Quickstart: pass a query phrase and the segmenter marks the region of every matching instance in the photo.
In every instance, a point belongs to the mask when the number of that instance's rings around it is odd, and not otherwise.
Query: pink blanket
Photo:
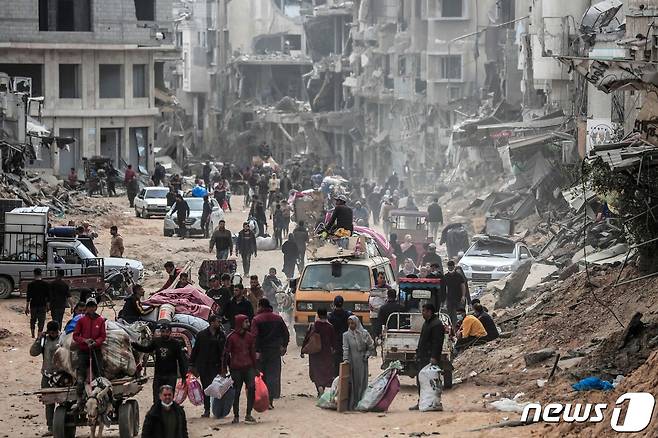
[[[144,301],[144,305],[157,306],[164,304],[170,304],[175,306],[175,313],[191,315],[207,320],[211,313],[216,311],[216,305],[214,301],[204,293],[199,290],[196,286],[186,286],[188,287],[177,289],[166,289],[151,296],[148,300]]]

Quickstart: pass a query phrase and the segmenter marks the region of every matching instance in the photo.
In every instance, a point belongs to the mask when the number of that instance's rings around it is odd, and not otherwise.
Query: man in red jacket
[[[256,421],[251,414],[253,408],[255,396],[256,355],[255,344],[255,338],[249,331],[250,325],[249,318],[245,315],[239,314],[235,316],[235,327],[228,336],[224,352],[224,358],[222,366],[222,373],[225,374],[228,366],[233,380],[236,395],[234,399],[233,408],[234,416],[233,423],[239,423],[239,400],[243,384],[247,387],[247,410],[245,418],[245,422],[252,423]]]
[[[96,313],[97,307],[97,301],[93,298],[89,298],[86,303],[85,310],[85,315],[77,322],[73,334],[73,339],[79,348],[77,370],[78,374],[77,379],[77,391],[79,400],[82,401],[85,385],[89,379],[95,378],[103,375],[103,366],[101,352],[101,348],[106,338],[106,334],[105,319]],[[93,377],[88,375],[90,368],[92,369]],[[78,406],[84,406],[79,403]]]

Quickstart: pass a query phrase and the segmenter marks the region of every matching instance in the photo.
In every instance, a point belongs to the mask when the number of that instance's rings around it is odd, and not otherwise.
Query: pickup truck
[[[50,277],[58,269],[64,269],[67,276],[78,276],[90,274],[103,276],[112,271],[117,271],[126,266],[130,267],[134,279],[137,283],[143,277],[143,266],[141,262],[129,259],[109,257],[102,258],[100,262],[83,243],[73,238],[46,238],[44,242],[46,247],[42,257],[35,252],[26,257],[15,257],[7,256],[0,257],[0,299],[7,298],[19,287],[21,280],[32,278],[32,271],[36,268],[41,268],[45,277]],[[3,237],[7,238],[7,233],[3,233]]]
[[[16,209],[5,213],[5,221],[0,227],[0,299],[7,298],[24,283],[32,278],[34,269],[39,267],[43,272],[45,278],[54,277],[56,270],[63,269],[66,273],[66,279],[75,279],[72,287],[76,284],[87,284],[86,278],[96,283],[103,281],[105,274],[129,266],[134,280],[139,281],[143,274],[143,265],[139,261],[121,258],[98,258],[79,240],[75,238],[49,237],[47,233],[49,211],[47,207],[26,207]]]

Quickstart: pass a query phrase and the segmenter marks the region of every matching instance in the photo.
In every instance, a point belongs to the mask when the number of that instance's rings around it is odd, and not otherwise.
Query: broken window
[[[444,55],[430,54],[428,57],[428,80],[436,82],[449,81],[462,81],[462,59],[461,55]]]
[[[138,21],[155,21],[155,0],[135,0],[135,9],[136,17]]]
[[[463,0],[442,0],[441,5],[441,18],[460,18],[464,16],[463,11]]]
[[[176,46],[180,48],[183,44],[183,34],[181,31],[177,31],[175,35],[176,36],[175,40],[176,42]]]
[[[80,98],[81,83],[80,76],[80,64],[59,64],[59,97],[64,98],[75,99]]]
[[[147,64],[133,64],[133,98],[141,98],[148,97]]]
[[[92,0],[39,0],[39,31],[46,31],[90,32],[92,23]]]
[[[297,0],[272,0],[279,10],[287,16],[290,17],[298,17],[301,15],[302,3],[307,3],[306,7],[308,7],[311,2],[307,1]]]
[[[458,100],[462,98],[462,92],[461,87],[450,86],[452,87],[448,87],[448,97],[449,101]]]
[[[122,65],[118,64],[99,64],[99,98],[119,98],[123,97]]]
[[[19,92],[23,92],[33,96],[44,96],[43,83],[43,64],[0,64],[0,72],[5,73],[12,78],[14,85],[14,89]]]

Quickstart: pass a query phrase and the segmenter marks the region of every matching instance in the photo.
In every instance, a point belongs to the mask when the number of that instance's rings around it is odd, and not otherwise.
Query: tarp
[[[199,318],[207,320],[211,313],[216,310],[216,305],[213,299],[209,297],[195,286],[186,286],[188,287],[177,289],[166,289],[151,296],[148,300],[144,301],[144,305],[151,306],[159,306],[163,304],[169,304],[174,305],[176,313],[180,313],[195,316]]]

